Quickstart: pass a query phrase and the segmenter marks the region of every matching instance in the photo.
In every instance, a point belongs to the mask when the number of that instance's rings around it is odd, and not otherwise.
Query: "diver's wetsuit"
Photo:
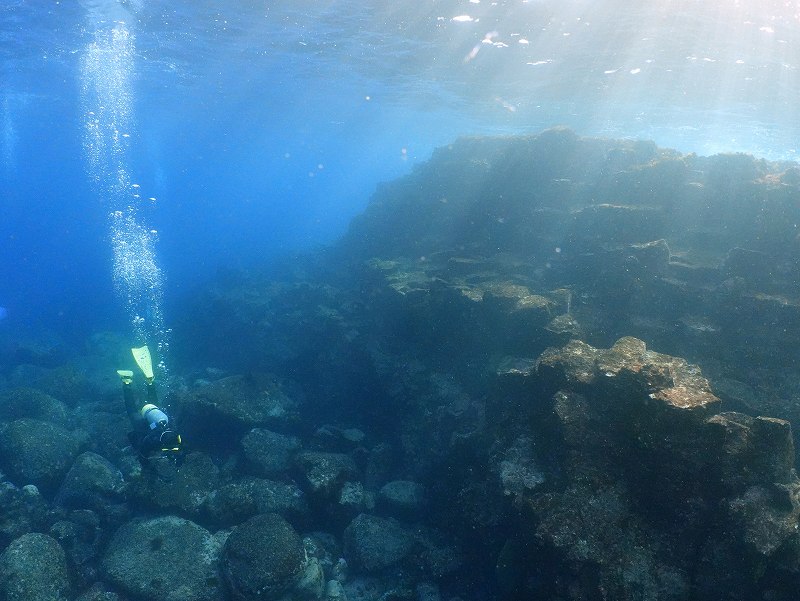
[[[157,451],[163,450],[162,437],[166,431],[171,433],[168,426],[168,417],[157,406],[157,396],[155,384],[151,382],[146,384],[147,400],[144,404],[137,402],[132,383],[123,384],[123,395],[127,413],[134,429],[127,435],[131,444],[143,458],[149,458]],[[143,414],[143,410],[149,405],[163,417],[163,421],[154,421],[146,419],[147,412]]]

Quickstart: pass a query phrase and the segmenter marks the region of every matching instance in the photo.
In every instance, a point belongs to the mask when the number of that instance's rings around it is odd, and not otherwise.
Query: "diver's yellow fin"
[[[133,371],[127,370],[116,370],[121,379],[124,385],[131,384],[133,377]]]
[[[154,374],[152,366],[152,362],[149,349],[146,345],[139,348],[132,348],[131,350],[134,358],[137,364],[143,373],[148,382],[152,382],[154,378]]]

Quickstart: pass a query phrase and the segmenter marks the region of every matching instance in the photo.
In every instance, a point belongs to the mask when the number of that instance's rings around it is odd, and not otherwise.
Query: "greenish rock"
[[[13,540],[24,534],[40,528],[44,525],[48,510],[47,503],[35,486],[27,486],[19,488],[9,482],[0,482],[0,548],[4,548]]]
[[[361,513],[372,511],[375,507],[375,501],[374,494],[370,491],[366,490],[361,482],[351,482],[349,481],[344,483],[341,489],[337,505],[338,511],[347,521]]]
[[[415,482],[403,480],[395,480],[384,485],[380,490],[378,494],[378,498],[379,504],[389,512],[398,512],[404,515],[412,514],[422,509],[426,502],[426,494],[425,487]]]
[[[186,421],[203,423],[208,427],[219,428],[224,426],[242,430],[260,426],[283,423],[291,419],[298,405],[283,389],[279,383],[268,379],[257,380],[241,376],[231,376],[194,389],[182,402],[182,408]]]
[[[305,571],[307,562],[302,540],[289,523],[282,517],[274,513],[257,515],[232,530],[225,544],[222,555],[222,569],[233,599],[237,601],[268,601],[280,599],[282,595],[294,587]]]
[[[243,454],[252,470],[259,476],[274,476],[286,471],[291,467],[294,455],[300,450],[301,444],[298,438],[285,435],[262,428],[254,428],[243,437],[241,444]]]
[[[103,558],[102,567],[105,578],[133,599],[152,601],[221,601],[224,597],[222,582],[218,570],[218,560],[221,544],[219,539],[197,524],[179,517],[168,516],[150,519],[137,519],[127,523],[118,529],[111,540]]]
[[[101,583],[95,583],[95,584],[78,596],[74,601],[122,601],[120,596],[117,593],[106,590]]]
[[[224,526],[234,526],[260,513],[278,513],[287,518],[302,519],[307,518],[308,508],[304,494],[296,485],[256,478],[246,478],[223,486],[211,492],[205,500],[205,513],[214,523]]]
[[[359,514],[346,528],[344,534],[344,544],[345,556],[348,562],[369,572],[384,569],[403,560],[412,550],[415,542],[411,532],[394,520],[366,514]]]
[[[30,533],[22,536],[12,542],[0,557],[0,597],[5,601],[68,601],[71,597],[70,585],[65,554],[58,542],[48,535],[37,533]]]
[[[53,423],[27,418],[22,418],[0,426],[0,455],[3,459],[3,466],[18,485],[33,484],[46,493],[52,492],[59,486],[61,479],[70,467],[79,451],[79,440],[73,433]]]
[[[25,387],[20,387],[3,392],[0,396],[0,421],[11,421],[22,418],[32,418],[64,425],[67,421],[67,411],[63,402],[37,389]]]
[[[89,383],[82,371],[71,365],[60,364],[52,368],[35,365],[19,365],[13,371],[10,377],[10,383],[14,386],[30,386],[56,398],[73,407],[86,398],[92,392]]]
[[[56,503],[70,509],[90,509],[104,511],[111,505],[122,503],[125,485],[121,472],[105,458],[95,453],[85,452],[78,456],[70,469],[67,473],[56,497]]]
[[[727,502],[727,511],[730,521],[733,526],[732,530],[744,543],[746,548],[762,557],[770,557],[783,545],[792,538],[796,538],[798,521],[800,514],[800,483],[796,482],[791,486],[754,486],[746,490],[741,496]]]
[[[333,579],[328,581],[325,588],[325,601],[348,601],[348,597],[342,584],[337,580]]]
[[[300,601],[314,601],[320,599],[326,591],[326,584],[324,571],[320,562],[316,557],[310,557],[304,571],[292,591],[292,599]]]
[[[339,453],[311,452],[305,452],[298,455],[295,460],[304,477],[304,483],[311,494],[323,497],[331,497],[339,493],[344,483],[348,480],[355,480],[358,476],[358,470],[351,456]]]
[[[206,498],[217,486],[219,479],[219,470],[207,454],[200,452],[192,452],[187,455],[182,464],[172,477],[166,478],[160,477],[155,469],[143,469],[137,478],[131,478],[131,495],[142,504],[164,509],[178,510],[192,516],[199,516],[203,508]]]

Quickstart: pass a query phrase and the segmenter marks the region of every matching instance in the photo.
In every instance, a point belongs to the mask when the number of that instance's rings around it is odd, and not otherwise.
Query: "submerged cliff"
[[[68,364],[55,354],[24,347],[1,358],[0,481],[0,588],[9,599],[39,594],[55,599],[421,599],[483,599],[792,600],[800,583],[800,483],[795,472],[793,422],[800,420],[798,376],[800,168],[733,154],[702,158],[659,148],[649,142],[585,139],[558,128],[532,137],[458,139],[406,177],[382,186],[339,244],[268,272],[226,273],[183,308],[174,346],[185,356],[169,399],[190,451],[177,475],[167,480],[141,466],[126,441],[127,423],[117,389],[86,365],[119,367],[121,342],[106,334],[89,341],[83,358]]]
[[[395,470],[430,487],[427,522],[443,528],[463,544],[466,565],[482,565],[499,595],[544,598],[745,598],[768,591],[775,598],[792,597],[778,582],[793,582],[797,491],[790,420],[796,420],[798,304],[800,169],[792,163],[770,163],[744,155],[694,156],[657,148],[652,142],[582,139],[566,129],[528,137],[463,139],[435,152],[431,160],[403,179],[383,185],[339,245],[288,269],[294,273],[267,285],[254,275],[212,292],[203,305],[216,308],[205,319],[232,322],[243,337],[220,361],[288,375],[306,391],[306,410],[334,422],[354,423],[390,443]]]

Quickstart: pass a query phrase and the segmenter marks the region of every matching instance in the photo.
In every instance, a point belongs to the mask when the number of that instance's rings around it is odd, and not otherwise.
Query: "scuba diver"
[[[133,429],[128,435],[129,440],[143,465],[154,468],[159,477],[168,477],[176,472],[182,458],[182,442],[180,434],[172,429],[170,419],[165,411],[158,407],[158,402],[150,352],[147,346],[131,349],[134,359],[144,375],[146,384],[146,403],[139,402],[133,386],[133,370],[116,370],[122,381],[124,403]]]

